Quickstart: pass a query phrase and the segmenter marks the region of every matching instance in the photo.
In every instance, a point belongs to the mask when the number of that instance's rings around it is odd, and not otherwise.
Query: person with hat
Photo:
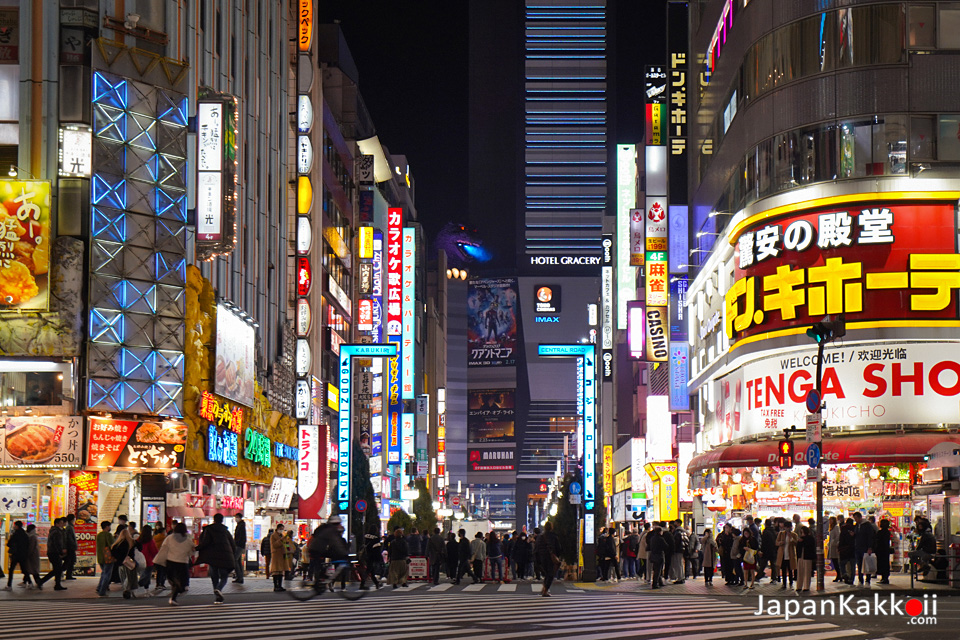
[[[309,569],[312,575],[319,564],[325,557],[339,569],[348,563],[348,557],[349,553],[346,541],[343,536],[344,529],[340,515],[333,515],[328,518],[326,522],[315,529],[309,543],[308,548],[313,566]],[[341,588],[345,588],[346,576],[345,571],[341,576]]]

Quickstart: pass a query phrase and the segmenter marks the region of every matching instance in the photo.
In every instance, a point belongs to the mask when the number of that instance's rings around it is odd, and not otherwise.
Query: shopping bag
[[[877,556],[873,553],[866,553],[863,558],[862,572],[866,575],[875,575],[877,572]]]

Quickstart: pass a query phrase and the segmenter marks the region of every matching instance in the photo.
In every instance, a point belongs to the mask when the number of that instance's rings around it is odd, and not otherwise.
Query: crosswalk
[[[400,588],[398,592],[405,592],[417,590],[432,592],[442,592],[450,590],[474,593],[480,592],[487,593],[495,592],[502,593],[539,593],[542,588],[542,583],[495,583],[488,582],[483,583],[456,585],[449,583],[442,583],[435,585],[428,583],[408,583],[407,587]],[[570,586],[570,583],[563,583],[557,582],[550,588],[553,593],[584,593],[585,589],[580,589]]]
[[[168,607],[159,599],[134,605],[116,600],[0,603],[0,627],[17,637],[25,636],[55,640],[75,640],[78,628],[93,628],[98,638],[123,638],[147,629],[163,629],[163,636],[187,640],[225,640],[235,638],[268,638],[272,640],[298,640],[305,637],[367,640],[371,638],[452,640],[465,637],[480,640],[548,640],[566,638],[589,638],[598,640],[682,638],[692,640],[791,638],[798,640],[834,640],[865,637],[864,632],[806,618],[784,619],[753,615],[753,608],[700,597],[630,596],[611,594],[559,594],[552,598],[520,597],[514,592],[467,593],[432,592],[423,585],[417,597],[404,598],[383,594],[351,603],[328,595],[303,603],[286,600],[230,602],[220,606],[193,603],[186,598],[180,607]]]

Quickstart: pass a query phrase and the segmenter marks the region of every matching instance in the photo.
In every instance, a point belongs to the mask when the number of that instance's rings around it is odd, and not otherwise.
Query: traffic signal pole
[[[815,534],[817,561],[817,575],[816,590],[820,592],[825,590],[825,565],[823,537],[823,485],[822,462],[818,466],[816,490],[817,530]],[[816,366],[816,389],[818,397],[821,398],[821,411],[826,407],[822,400],[822,364],[826,340],[818,341],[818,354]],[[822,452],[822,417],[821,419],[820,437],[815,442]]]

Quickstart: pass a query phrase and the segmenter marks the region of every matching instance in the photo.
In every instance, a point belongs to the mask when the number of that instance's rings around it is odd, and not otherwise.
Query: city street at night
[[[960,634],[960,17],[958,0],[0,0],[0,625],[6,637],[42,640],[120,639],[597,640],[958,640]]]

